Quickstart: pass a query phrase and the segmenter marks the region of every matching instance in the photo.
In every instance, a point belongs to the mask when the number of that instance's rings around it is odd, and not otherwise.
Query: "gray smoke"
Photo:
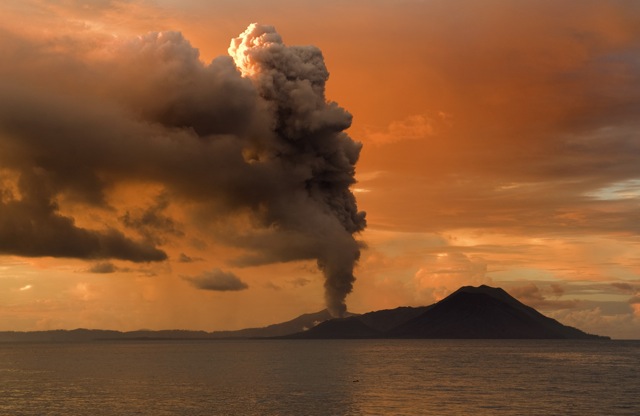
[[[312,237],[314,248],[313,253],[325,277],[325,293],[327,306],[333,315],[341,316],[345,311],[345,296],[351,292],[354,280],[353,270],[360,254],[359,247],[352,234],[365,229],[365,213],[358,211],[354,195],[349,188],[354,182],[355,166],[362,145],[350,139],[343,131],[350,126],[352,117],[343,109],[325,99],[325,84],[329,75],[320,50],[313,46],[285,46],[273,27],[252,24],[238,37],[232,40],[228,51],[243,75],[252,79],[271,116],[273,133],[268,148],[263,149],[255,156],[257,160],[275,160],[290,172],[305,172],[297,185],[285,199],[273,205],[270,215],[281,227]]]
[[[351,115],[335,104],[326,100],[324,90],[328,75],[320,50],[311,46],[287,47],[272,27],[253,24],[230,44],[229,54],[203,65],[195,48],[178,32],[151,33],[128,41],[114,40],[112,44],[93,43],[80,39],[64,39],[64,45],[13,36],[0,41],[6,59],[0,60],[0,252],[26,256],[57,256],[96,259],[120,259],[143,262],[164,260],[167,256],[161,247],[186,233],[188,228],[170,216],[170,206],[184,203],[191,207],[192,221],[205,224],[218,241],[244,248],[247,255],[233,260],[234,265],[245,266],[315,258],[326,279],[326,303],[333,315],[341,315],[354,281],[353,271],[361,250],[353,234],[365,229],[364,213],[358,211],[350,186],[354,184],[354,171],[361,147],[343,132],[351,123]],[[109,203],[108,192],[126,183],[149,183],[163,190],[145,209],[135,205],[117,213]],[[82,228],[58,204],[62,200],[110,213],[113,221],[100,230]],[[230,219],[242,215],[250,217],[250,227],[237,228]],[[23,53],[32,50],[42,51],[39,55]],[[122,231],[137,233],[137,239]]]

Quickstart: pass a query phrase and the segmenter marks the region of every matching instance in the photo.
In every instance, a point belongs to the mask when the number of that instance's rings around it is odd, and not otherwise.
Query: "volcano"
[[[466,286],[459,289],[441,301],[429,306],[418,308],[402,308],[373,312],[341,319],[330,319],[308,330],[287,336],[285,338],[314,339],[386,338],[416,339],[420,338],[429,339],[603,339],[608,337],[588,334],[580,330],[563,324],[518,301],[502,289],[483,285],[478,287]]]

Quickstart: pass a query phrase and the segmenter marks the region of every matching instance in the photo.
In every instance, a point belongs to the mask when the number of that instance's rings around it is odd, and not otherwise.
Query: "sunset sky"
[[[325,308],[325,279],[316,262],[332,250],[352,259],[361,247],[353,290],[345,299],[350,312],[432,304],[463,285],[497,285],[544,314],[588,332],[620,338],[640,338],[640,1],[544,1],[328,0],[324,1],[188,0],[3,0],[0,4],[0,330],[99,328],[125,330],[170,328],[216,330],[263,326]],[[287,153],[286,168],[272,169],[270,163],[287,152],[262,132],[273,129],[259,74],[237,68],[228,51],[231,42],[254,22],[274,27],[286,46],[305,46],[291,50],[318,63],[310,44],[320,49],[330,75],[325,92],[328,103],[307,112],[308,96],[295,91],[286,98],[297,102],[293,115],[308,116],[302,129],[335,130],[313,156]],[[351,190],[366,218],[366,229],[342,189],[321,189],[320,199],[347,230],[336,231],[315,214],[326,208],[298,200],[297,178],[329,162],[334,186],[349,186],[349,161],[357,156],[358,146],[338,131],[348,126],[349,112],[353,117],[347,136],[362,144]],[[291,68],[316,76],[314,68]],[[342,171],[332,163],[338,153]]]

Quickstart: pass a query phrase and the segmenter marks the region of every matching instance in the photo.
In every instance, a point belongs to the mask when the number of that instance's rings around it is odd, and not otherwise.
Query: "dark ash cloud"
[[[354,279],[353,270],[360,256],[360,247],[353,235],[366,227],[365,214],[357,209],[355,197],[349,188],[355,183],[355,165],[359,157],[361,146],[342,132],[351,125],[351,115],[334,103],[325,99],[325,84],[329,75],[320,50],[312,46],[286,46],[273,27],[252,24],[238,37],[232,40],[228,51],[245,77],[251,78],[272,119],[273,139],[269,146],[262,142],[250,159],[256,163],[276,161],[300,182],[298,186],[288,189],[287,194],[270,204],[264,219],[271,224],[277,224],[282,228],[284,239],[274,239],[267,245],[265,240],[250,239],[260,249],[254,261],[267,262],[273,259],[315,258],[325,277],[325,298],[329,311],[339,317],[346,311],[345,298],[352,291]]]
[[[217,291],[239,291],[248,289],[248,285],[237,277],[236,275],[230,272],[225,272],[217,268],[199,275],[190,277],[185,275],[183,279],[189,282],[194,287],[202,290]]]
[[[75,226],[73,218],[58,214],[58,205],[52,198],[43,176],[32,171],[24,170],[18,184],[21,194],[21,199],[9,198],[0,202],[0,253],[12,254],[30,257],[46,256],[93,259],[102,259],[113,258],[138,262],[161,261],[167,258],[165,253],[151,245],[129,239],[121,232],[111,227],[103,231],[89,230]]]
[[[12,46],[0,65],[0,166],[17,178],[17,193],[1,192],[0,252],[20,255],[160,261],[167,257],[160,247],[184,236],[187,225],[204,229],[221,242],[242,248],[245,254],[234,260],[237,266],[314,259],[325,276],[325,294],[328,308],[337,316],[346,311],[345,300],[355,281],[353,271],[361,250],[354,236],[366,227],[364,212],[359,211],[350,187],[354,184],[355,166],[362,146],[343,132],[351,123],[351,115],[324,96],[328,73],[320,50],[311,46],[286,46],[272,27],[253,24],[230,44],[229,55],[217,58],[207,64],[200,61],[199,52],[178,32],[151,33],[129,40],[113,40],[108,44],[74,39],[55,49],[28,39],[12,38]],[[110,192],[128,183],[151,184],[162,189],[160,196],[144,208],[133,202],[118,211],[110,203]],[[87,230],[76,226],[73,218],[57,203],[61,199],[101,211],[106,230]],[[250,219],[243,230],[224,226],[240,214]],[[181,224],[169,214],[177,206],[192,224]],[[20,51],[39,49],[47,52],[39,56],[25,55]],[[142,241],[134,240],[123,232],[136,231]]]

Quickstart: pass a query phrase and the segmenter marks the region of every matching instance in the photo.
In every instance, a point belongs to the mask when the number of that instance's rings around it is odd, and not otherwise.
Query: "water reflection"
[[[162,342],[136,342],[80,344],[0,344],[0,414],[49,415],[91,414],[96,415],[131,414],[154,415],[357,415],[422,414],[456,415],[462,414],[493,415],[540,414],[613,415],[640,414],[640,379],[636,370],[640,367],[640,342],[538,341],[477,341],[413,340],[289,341]]]

